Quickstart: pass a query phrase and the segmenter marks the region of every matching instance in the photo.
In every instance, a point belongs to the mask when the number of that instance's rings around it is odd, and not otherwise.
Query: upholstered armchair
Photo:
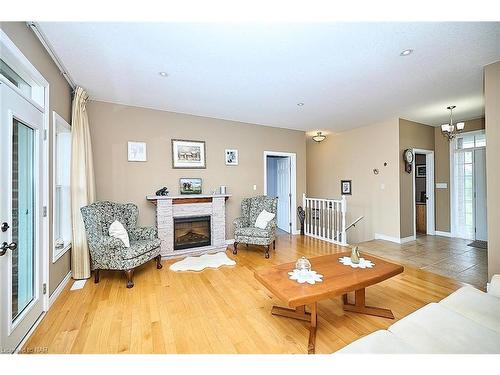
[[[242,243],[254,245],[260,245],[265,247],[265,258],[269,258],[270,245],[273,244],[273,249],[275,249],[276,216],[268,223],[264,230],[254,226],[258,216],[264,209],[267,211],[276,215],[277,212],[277,198],[273,198],[266,196],[255,196],[257,197],[246,198],[242,200],[241,207],[241,217],[234,220],[235,232],[235,238],[233,254],[237,254],[237,248],[238,244]]]
[[[134,269],[148,261],[155,259],[157,269],[161,269],[160,241],[157,237],[156,229],[152,227],[137,227],[138,207],[134,204],[120,204],[107,201],[94,203],[81,208],[86,231],[91,260],[91,268],[94,272],[94,282],[99,283],[99,270],[117,270],[124,271],[127,279],[127,288],[134,287],[133,278]],[[119,221],[125,228],[129,235],[130,247],[125,247],[123,242],[117,238],[109,236],[109,227],[115,220]]]

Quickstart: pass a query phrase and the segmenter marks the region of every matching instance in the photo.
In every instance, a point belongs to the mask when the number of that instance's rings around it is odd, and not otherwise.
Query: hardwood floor
[[[164,268],[158,271],[153,261],[135,271],[135,287],[128,290],[122,273],[102,272],[99,285],[88,280],[83,289],[72,291],[67,286],[23,348],[26,353],[31,348],[46,348],[49,353],[307,353],[308,331],[304,322],[271,315],[271,306],[279,303],[253,276],[254,269],[296,260],[300,256],[310,257],[345,251],[345,249],[316,239],[280,234],[270,259],[265,259],[262,249],[240,246],[236,257],[228,250],[227,255],[237,261],[236,266],[198,272],[174,273],[167,268],[173,261],[163,261]],[[438,301],[460,287],[460,283],[448,278],[421,270],[407,267],[402,274],[367,289],[367,304],[390,308],[398,320],[428,303]],[[358,338],[377,330],[387,328],[394,320],[342,311],[341,297],[318,303],[318,326],[315,353],[332,353]]]

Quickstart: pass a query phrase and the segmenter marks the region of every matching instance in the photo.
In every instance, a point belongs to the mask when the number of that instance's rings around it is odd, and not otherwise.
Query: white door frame
[[[426,207],[426,235],[435,235],[435,202],[434,169],[434,151],[432,150],[413,148],[413,154],[414,156],[412,172],[412,191],[413,199],[412,197],[413,211],[413,221],[414,235],[416,239],[416,197],[415,193],[416,189],[415,185],[416,165],[416,154],[426,154],[426,194],[427,198]]]
[[[49,112],[49,83],[16,46],[3,30],[0,29],[0,48],[2,55],[6,54],[15,66],[13,68],[18,69],[28,76],[43,92],[43,107],[32,98],[27,96],[23,93],[14,85],[0,74],[0,84],[5,84],[20,95],[31,104],[43,113],[43,145],[42,180],[39,185],[41,189],[40,198],[42,201],[42,210],[46,212],[42,220],[41,231],[40,235],[43,237],[41,253],[42,271],[42,283],[45,284],[45,293],[43,296],[43,313],[16,349],[19,350],[29,337],[41,320],[49,308],[49,211],[49,146],[48,142],[49,124],[50,119]]]
[[[451,237],[458,237],[457,233],[456,224],[456,217],[454,208],[456,204],[455,195],[454,173],[455,159],[455,149],[457,138],[455,138],[449,143],[450,161],[449,169],[450,168],[450,229],[450,233]],[[479,148],[474,147],[469,149],[473,152],[473,180],[474,194],[475,192],[475,168],[474,164],[475,160],[475,156],[474,151]],[[476,130],[462,133],[460,134],[466,135],[485,134],[485,129]],[[473,202],[474,208],[474,227],[476,224],[476,201],[474,198]]]
[[[290,217],[292,225],[291,234],[300,234],[300,231],[297,230],[297,222],[295,213],[297,209],[296,184],[297,184],[296,171],[296,154],[294,153],[274,151],[264,151],[263,155],[264,175],[264,195],[267,195],[267,156],[273,156],[290,157],[291,169],[291,174],[290,178],[291,186],[291,194]]]

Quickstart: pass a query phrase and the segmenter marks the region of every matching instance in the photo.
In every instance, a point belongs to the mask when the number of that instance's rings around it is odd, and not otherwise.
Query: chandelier
[[[320,142],[324,140],[325,138],[326,140],[326,136],[321,133],[323,132],[317,132],[317,134],[311,138],[314,140],[314,141],[319,143]]]
[[[455,124],[453,122],[453,113],[452,115],[453,109],[457,107],[453,105],[452,106],[448,106],[447,109],[450,110],[450,123],[441,125],[441,130],[443,135],[447,137],[449,141],[450,141],[455,138],[456,135],[460,133],[464,130],[465,124],[464,122],[459,122]]]

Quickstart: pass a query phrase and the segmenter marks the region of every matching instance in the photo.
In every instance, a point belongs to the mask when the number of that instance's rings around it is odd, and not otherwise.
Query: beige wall
[[[500,186],[500,170],[499,166],[500,158],[500,61],[485,67],[484,80],[486,135],[487,142],[486,153],[487,178],[488,236],[488,273],[490,278],[495,274],[500,274]]]
[[[413,193],[413,174],[405,172],[405,164],[403,158],[404,149],[413,148],[429,150],[434,150],[434,128],[430,126],[403,119],[399,119],[399,170],[400,192],[400,239],[415,235],[414,229],[415,199]]]
[[[360,216],[366,217],[357,226],[348,232],[348,243],[355,243],[373,239],[376,233],[391,237],[399,238],[399,186],[398,163],[398,120],[394,119],[389,121],[329,135],[324,142],[316,143],[308,136],[307,145],[307,196],[322,198],[340,198],[340,183],[342,179],[352,180],[352,195],[347,197],[347,223]],[[373,172],[374,167],[381,172],[376,176]]]
[[[97,200],[108,200],[120,202],[132,202],[138,205],[140,210],[139,221],[140,225],[151,225],[155,223],[155,210],[153,204],[146,201],[145,196],[153,193],[162,186],[167,186],[172,194],[179,194],[178,182],[180,177],[201,177],[203,181],[203,188],[206,193],[216,189],[221,185],[227,185],[229,193],[233,195],[227,202],[227,239],[233,238],[233,219],[240,215],[241,198],[262,194],[264,178],[263,151],[277,151],[297,153],[297,204],[299,205],[306,188],[306,149],[304,132],[247,124],[236,122],[196,116],[93,101],[88,104],[88,111],[93,151],[97,196]],[[171,148],[171,139],[185,139],[202,140],[206,142],[207,169],[172,169]],[[127,162],[127,141],[141,141],[147,143],[147,162]],[[224,151],[227,148],[239,149],[239,166],[225,166]],[[253,190],[253,184],[257,185],[257,191]]]
[[[434,128],[435,152],[435,183],[446,183],[448,187],[445,189],[435,189],[435,199],[436,231],[451,232],[450,203],[450,154],[449,141],[442,133],[440,127]],[[465,121],[465,131],[472,131],[484,129],[485,125],[484,117],[477,119]]]
[[[67,82],[60,73],[57,67],[53,61],[32,31],[28,28],[25,22],[1,22],[0,27],[49,83],[50,129],[50,140],[53,128],[52,119],[52,111],[55,111],[68,122],[70,122],[71,112],[71,88]],[[49,276],[49,293],[51,294],[70,270],[70,252],[68,252],[55,263],[52,263],[52,246],[50,247]],[[52,142],[50,144],[50,191],[52,191]],[[50,195],[49,213],[51,219],[52,217],[52,197]],[[50,225],[50,244],[52,244],[52,225]]]

